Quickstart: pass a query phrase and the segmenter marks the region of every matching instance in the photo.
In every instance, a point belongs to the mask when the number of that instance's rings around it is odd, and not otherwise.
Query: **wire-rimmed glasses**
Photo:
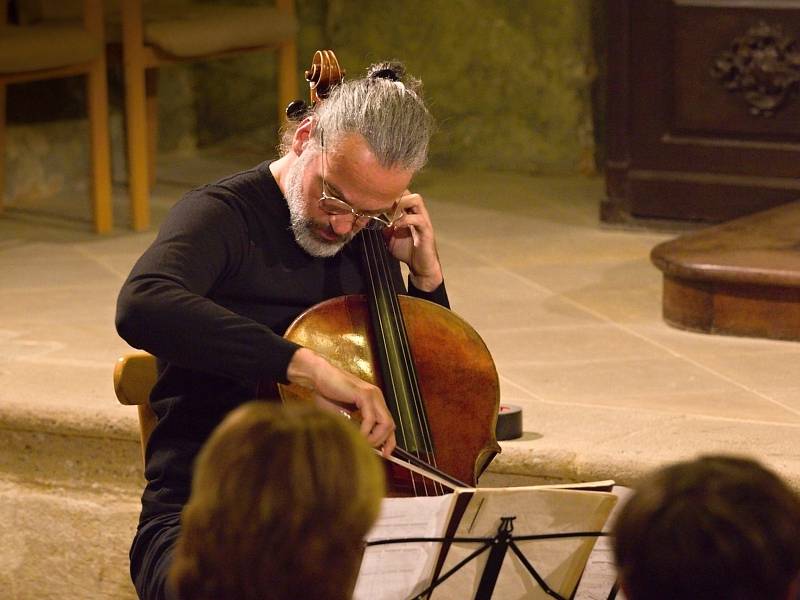
[[[330,195],[326,191],[325,169],[326,155],[326,150],[323,142],[321,145],[322,149],[322,167],[321,171],[322,181],[322,191],[318,203],[321,210],[328,214],[333,216],[350,214],[354,217],[354,225],[359,224],[369,230],[380,230],[391,226],[397,218],[390,218],[386,213],[368,214],[357,210],[344,200]]]

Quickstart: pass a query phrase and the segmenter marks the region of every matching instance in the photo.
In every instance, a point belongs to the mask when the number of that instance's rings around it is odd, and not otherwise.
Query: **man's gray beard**
[[[332,257],[341,250],[347,242],[327,242],[319,239],[313,234],[314,224],[313,219],[305,215],[306,205],[303,195],[302,180],[306,164],[311,156],[311,152],[303,152],[290,169],[287,180],[286,193],[286,198],[290,214],[291,227],[295,240],[302,249],[312,256],[319,257]]]

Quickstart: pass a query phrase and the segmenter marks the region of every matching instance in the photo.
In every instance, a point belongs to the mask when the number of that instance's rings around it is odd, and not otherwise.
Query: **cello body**
[[[482,339],[470,325],[453,312],[432,302],[404,295],[398,295],[412,357],[434,447],[436,468],[472,486],[477,485],[477,478],[501,449],[494,436],[499,406],[499,383],[494,363]],[[377,360],[376,340],[370,322],[368,298],[360,294],[330,299],[312,307],[299,316],[285,333],[285,337],[324,356],[335,365],[383,389],[384,385]],[[283,401],[311,400],[313,392],[296,385],[278,385]],[[398,425],[398,443],[402,446],[399,420],[394,407],[389,406]],[[405,487],[401,480],[394,489]]]

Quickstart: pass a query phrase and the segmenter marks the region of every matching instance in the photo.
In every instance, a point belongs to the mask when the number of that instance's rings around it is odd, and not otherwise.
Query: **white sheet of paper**
[[[430,583],[430,579],[440,548],[440,543],[419,542],[415,543],[392,544],[368,547],[365,552],[354,593],[353,600],[399,600],[412,597],[425,589]],[[377,521],[367,536],[367,541],[416,537],[442,537],[449,518],[454,496],[449,494],[444,496],[412,498],[386,498],[382,501],[381,512]]]

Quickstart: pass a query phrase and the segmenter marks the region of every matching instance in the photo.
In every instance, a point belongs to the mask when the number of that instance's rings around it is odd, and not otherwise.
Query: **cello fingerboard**
[[[398,445],[407,451],[420,457],[425,456],[427,461],[435,466],[434,447],[411,353],[403,317],[392,274],[390,258],[381,231],[362,230],[361,234],[368,291],[369,310],[379,369],[382,378],[384,396],[397,426],[396,433]]]

